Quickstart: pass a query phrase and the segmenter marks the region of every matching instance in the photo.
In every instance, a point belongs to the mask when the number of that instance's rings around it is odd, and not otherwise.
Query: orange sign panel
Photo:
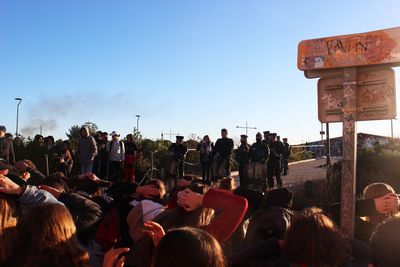
[[[360,72],[358,76],[357,88],[357,107],[353,110],[346,110],[358,112],[356,121],[393,119],[396,117],[396,98],[395,77],[393,69],[384,68],[371,70]],[[342,77],[335,77],[331,78],[321,78],[318,82],[318,117],[321,122],[342,122],[343,120],[343,95],[344,94]]]
[[[396,64],[400,63],[400,27],[394,28],[364,33],[323,38],[301,41],[298,47],[298,59],[297,66],[301,71],[310,70],[349,67],[392,63]]]

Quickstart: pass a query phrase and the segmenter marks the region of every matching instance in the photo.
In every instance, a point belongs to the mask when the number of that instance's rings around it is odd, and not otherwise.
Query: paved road
[[[302,183],[308,180],[316,180],[325,179],[326,175],[326,169],[324,166],[326,163],[326,159],[314,159],[308,160],[298,162],[290,163],[289,166],[289,174],[286,176],[282,176],[284,185],[293,185],[297,184]],[[240,183],[239,182],[238,172],[233,172],[232,175],[235,179],[236,184]],[[337,158],[332,158],[331,162],[334,163],[339,159]]]

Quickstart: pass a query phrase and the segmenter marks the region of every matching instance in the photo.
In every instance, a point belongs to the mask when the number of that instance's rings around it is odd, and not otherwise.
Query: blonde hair
[[[16,213],[16,207],[15,200],[10,197],[5,195],[1,195],[0,198],[0,257],[0,263],[6,260],[10,257],[12,245],[16,235],[16,226],[17,222]]]

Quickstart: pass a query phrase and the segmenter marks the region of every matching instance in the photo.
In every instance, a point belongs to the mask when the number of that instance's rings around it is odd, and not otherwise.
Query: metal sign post
[[[396,91],[394,73],[391,67],[400,66],[400,27],[395,28],[357,34],[330,37],[301,41],[298,48],[298,69],[304,71],[306,78],[321,78],[318,82],[318,117],[321,123],[343,122],[342,174],[341,189],[341,221],[340,226],[343,234],[352,238],[354,234],[356,181],[357,140],[356,121],[392,119],[396,117]]]

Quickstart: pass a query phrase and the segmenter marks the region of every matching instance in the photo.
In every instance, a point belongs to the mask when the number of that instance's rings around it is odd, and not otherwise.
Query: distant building
[[[365,149],[374,147],[377,144],[386,144],[393,138],[383,136],[375,135],[364,133],[358,133],[358,149]],[[320,141],[309,142],[302,144],[298,145],[299,147],[304,146],[306,150],[314,153],[318,156],[322,155],[325,156],[327,155],[327,147],[326,140]],[[331,150],[331,156],[342,156],[342,137],[330,138]]]

